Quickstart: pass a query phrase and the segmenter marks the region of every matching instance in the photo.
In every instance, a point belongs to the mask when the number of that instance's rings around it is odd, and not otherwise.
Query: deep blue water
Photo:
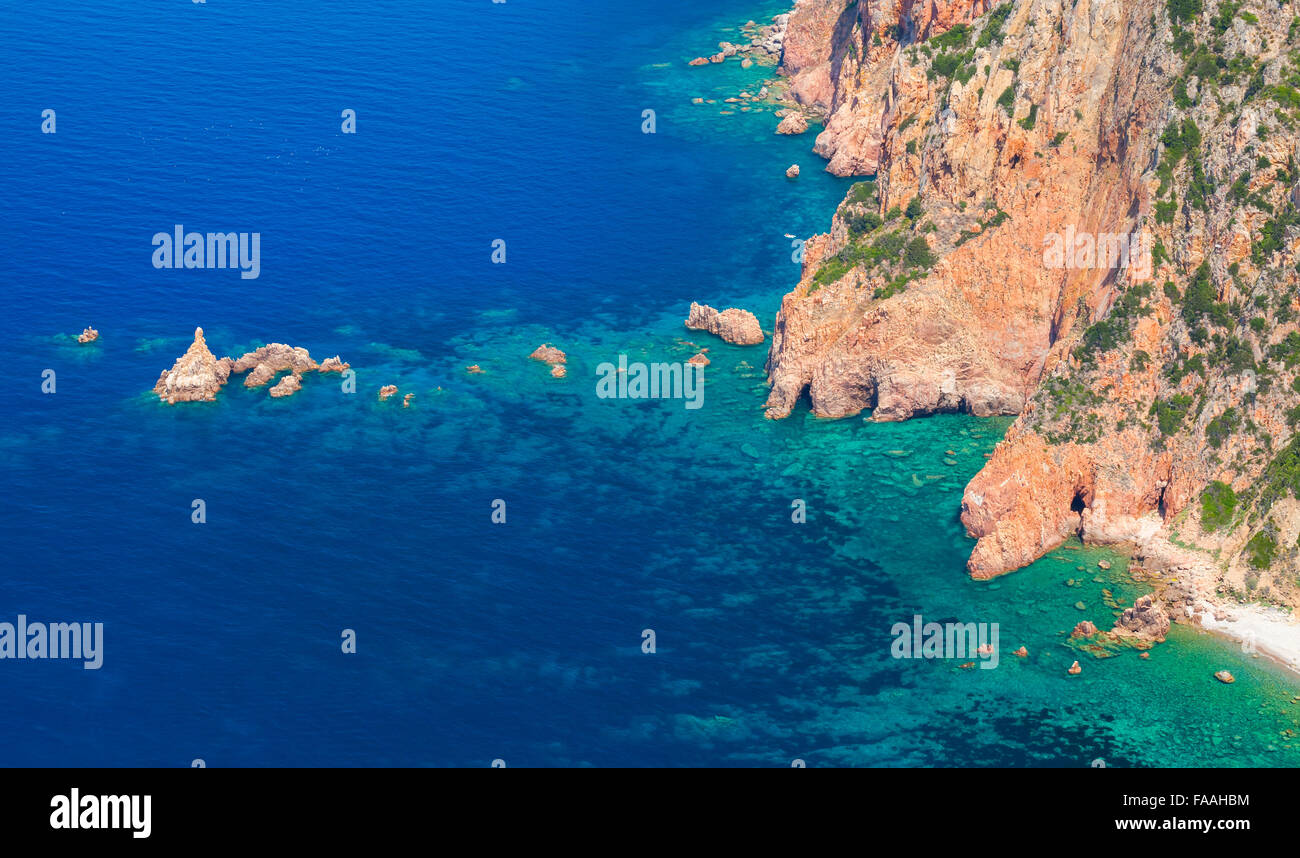
[[[744,21],[781,11],[773,2],[186,2],[16,3],[0,2],[0,157],[4,311],[0,316],[0,480],[1,618],[105,623],[104,668],[87,672],[76,662],[0,661],[0,765],[483,765],[790,765],[979,765],[1275,761],[1276,723],[1291,723],[1286,678],[1200,637],[1170,643],[1196,671],[1156,673],[1132,656],[1100,660],[1075,681],[1058,632],[1075,622],[1080,591],[1060,586],[1087,552],[1063,551],[1000,583],[975,585],[961,569],[970,546],[955,516],[962,488],[1007,424],[952,415],[900,425],[762,418],[764,347],[731,347],[680,326],[690,300],[754,309],[766,327],[797,276],[789,238],[825,229],[849,182],[822,174],[810,138],[775,138],[771,113],[721,115],[721,102],[771,71],[685,67]],[[163,406],[148,391],[200,325],[219,356],[278,340],[349,360],[357,370],[358,394],[317,376],[286,401],[228,384],[216,403]],[[1036,658],[992,672],[889,659],[890,626],[914,613],[1003,623],[1004,651],[1027,642]],[[709,346],[705,408],[596,399],[593,367],[620,354],[681,360]],[[154,270],[150,236],[179,222],[194,230],[261,232],[261,277],[247,281],[231,270]],[[1189,692],[1209,663],[1234,667],[1239,712]],[[569,352],[569,378],[557,381],[525,356],[545,340]],[[417,395],[409,410],[374,397],[389,382]],[[1175,740],[1160,732],[1152,711],[1188,725]],[[808,523],[790,523],[793,498],[808,501]],[[341,110],[357,111],[357,134],[340,133]],[[57,133],[39,133],[43,109],[57,110]],[[507,240],[507,264],[491,264],[491,241]],[[92,347],[71,341],[88,324],[102,332]],[[358,653],[341,653],[342,629],[357,631]],[[57,371],[57,393],[41,393],[42,370]],[[642,134],[642,110],[656,110],[657,134]],[[642,653],[642,629],[656,630],[658,652]],[[190,522],[194,498],[206,500],[207,523]],[[507,500],[507,523],[489,521],[496,498]]]

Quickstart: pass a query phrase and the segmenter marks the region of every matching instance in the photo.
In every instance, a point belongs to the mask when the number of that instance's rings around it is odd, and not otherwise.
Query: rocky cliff
[[[781,302],[769,357],[769,417],[785,417],[805,392],[815,414],[836,418],[869,409],[878,421],[945,411],[1019,415],[1012,429],[964,494],[961,519],[977,541],[968,567],[974,577],[993,577],[1029,563],[1074,533],[1094,542],[1175,543],[1200,553],[1223,591],[1300,605],[1300,441],[1292,441],[1300,415],[1296,189],[1300,110],[1300,23],[1293,4],[1204,0],[1019,0],[1009,3],[800,0],[789,15],[785,44],[791,95],[826,121],[815,145],[835,174],[872,176],[849,191],[827,233],[807,241],[800,284]]]

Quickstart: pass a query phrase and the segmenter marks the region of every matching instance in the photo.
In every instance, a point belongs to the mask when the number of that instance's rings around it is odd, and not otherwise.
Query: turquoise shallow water
[[[109,75],[68,49],[80,32],[53,12],[3,23],[32,53],[7,60],[17,98],[42,104],[54,79],[75,103],[99,105],[57,157],[26,138],[7,138],[12,194],[0,212],[25,228],[9,237],[11,311],[0,322],[0,356],[11,370],[0,442],[0,486],[13,502],[0,516],[11,571],[0,585],[0,612],[106,623],[105,666],[0,663],[0,729],[25,738],[0,752],[3,764],[212,765],[689,765],[1090,765],[1294,765],[1300,681],[1226,643],[1181,627],[1144,662],[1130,649],[1103,660],[1071,649],[1064,636],[1081,618],[1111,624],[1102,588],[1131,603],[1120,557],[1071,545],[997,582],[973,583],[963,569],[971,544],[957,520],[961,491],[1008,425],[954,414],[900,424],[816,420],[802,406],[785,422],[763,419],[765,347],[733,347],[681,326],[690,300],[752,308],[767,327],[797,275],[788,238],[824,230],[850,182],[823,174],[810,139],[775,137],[773,117],[690,103],[756,86],[763,69],[685,67],[742,22],[780,10],[727,0],[715,4],[638,2],[545,16],[513,2],[487,16],[474,4],[451,5],[442,21],[382,2],[365,16],[316,10],[307,36],[294,3],[179,23],[100,10],[123,50]],[[219,355],[279,339],[354,363],[360,394],[343,396],[336,379],[308,376],[299,395],[277,402],[233,384],[211,405],[167,409],[146,392],[199,324]],[[207,219],[266,232],[263,276],[253,287],[209,271],[171,280],[147,267],[148,234],[175,221]],[[681,360],[708,346],[704,407],[596,398],[595,366],[618,358]],[[999,623],[1002,662],[996,671],[890,657],[891,627],[920,613],[928,620]],[[173,51],[214,83],[210,102],[178,100],[154,123],[133,108],[160,86],[154,68]],[[329,136],[343,96],[383,132],[348,142]],[[525,356],[546,340],[570,354],[563,381]],[[254,97],[235,85],[247,75],[296,85]],[[409,410],[373,397],[388,382],[417,395]],[[510,236],[510,263],[488,264],[488,239]],[[78,347],[65,332],[99,326],[101,342]],[[34,380],[57,367],[60,393],[45,398]],[[101,121],[124,111],[141,144]],[[232,67],[221,50],[232,39],[252,48]],[[340,629],[357,630],[358,654],[340,654]],[[208,501],[208,524],[189,523],[194,497]],[[181,25],[204,36],[163,51]],[[645,108],[657,110],[658,134],[639,133]],[[509,506],[505,525],[489,521],[496,498]],[[656,631],[657,652],[642,653],[642,630]],[[791,522],[793,500],[806,501],[807,522]],[[1210,675],[1226,666],[1238,681],[1225,687]],[[271,132],[241,115],[259,110]]]

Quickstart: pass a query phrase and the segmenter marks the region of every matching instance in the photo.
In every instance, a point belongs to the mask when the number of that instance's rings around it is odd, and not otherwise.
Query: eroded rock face
[[[846,46],[842,58],[843,112],[834,113],[816,148],[834,173],[877,172],[877,199],[860,209],[882,217],[921,197],[922,215],[891,221],[909,239],[923,221],[936,227],[929,240],[937,262],[884,276],[857,266],[828,282],[821,269],[861,257],[858,228],[842,211],[828,234],[806,242],[802,282],[781,302],[769,358],[769,417],[785,417],[806,388],[817,415],[840,418],[870,408],[876,420],[897,420],[944,410],[984,415],[1018,415],[1052,359],[1052,348],[1088,308],[1104,306],[1110,271],[1049,268],[1043,261],[1043,237],[1068,229],[1125,233],[1137,224],[1147,190],[1141,174],[1151,163],[1122,149],[1138,133],[1149,147],[1168,84],[1134,70],[1140,39],[1128,24],[1129,9],[1119,0],[1100,0],[1085,11],[1033,2],[1017,3],[986,46],[977,41],[990,24],[984,3],[896,4],[888,8],[857,3],[858,19],[839,28],[841,45],[854,44],[863,62],[859,76]],[[929,58],[912,48],[901,50],[889,34],[900,23],[929,39],[959,23],[974,22],[965,43],[974,77],[965,82],[931,74]],[[1062,130],[1072,142],[1067,152],[1049,145]],[[1009,111],[996,101],[1009,86],[1016,96]],[[911,278],[901,290],[889,283],[904,272]],[[1019,75],[1002,64],[1010,57],[1020,62]],[[1058,27],[1030,24],[1064,16]],[[1072,26],[1074,16],[1089,18],[1086,26]],[[1019,123],[1033,109],[1035,126]]]
[[[685,325],[689,329],[706,331],[720,337],[727,342],[742,345],[752,345],[762,343],[765,339],[757,317],[751,312],[737,308],[729,308],[720,312],[713,307],[692,302]]]
[[[201,328],[196,328],[194,341],[184,354],[177,360],[172,368],[162,372],[153,390],[162,400],[170,404],[191,401],[215,401],[216,394],[229,378],[232,361],[228,358],[217,359],[207,347]]]

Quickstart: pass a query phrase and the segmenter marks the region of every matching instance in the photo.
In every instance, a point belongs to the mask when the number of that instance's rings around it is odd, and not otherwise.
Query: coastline
[[[1237,643],[1246,654],[1268,657],[1300,680],[1300,618],[1281,608],[1257,602],[1240,602],[1217,592],[1217,568],[1205,553],[1179,546],[1171,541],[1162,526],[1149,532],[1145,538],[1125,540],[1145,568],[1134,578],[1154,585],[1154,596],[1165,608],[1173,622],[1202,629],[1228,642]],[[1151,517],[1143,520],[1153,525],[1158,519]]]

